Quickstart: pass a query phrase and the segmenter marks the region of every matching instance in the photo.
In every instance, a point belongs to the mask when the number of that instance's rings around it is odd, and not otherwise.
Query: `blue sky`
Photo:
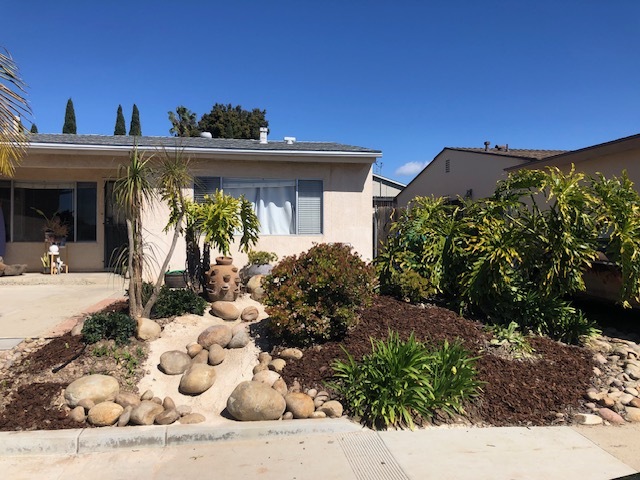
[[[406,183],[445,146],[482,147],[485,140],[515,148],[574,149],[640,133],[640,1],[565,0],[335,1],[220,1],[198,2],[115,0],[104,2],[32,0],[28,2],[6,2],[2,7],[3,24],[1,45],[10,51],[29,87],[29,98],[40,133],[61,133],[67,99],[73,98],[79,134],[113,134],[117,106],[122,103],[128,127],[133,103],[139,105],[143,135],[169,135],[167,112],[182,104],[200,115],[210,111],[215,102],[267,110],[271,140],[294,135],[298,140],[339,142],[383,150],[382,165],[375,170],[383,175]]]

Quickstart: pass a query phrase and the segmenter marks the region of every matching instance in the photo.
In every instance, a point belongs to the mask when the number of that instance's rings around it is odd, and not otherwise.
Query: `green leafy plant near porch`
[[[412,333],[407,340],[401,340],[396,332],[390,332],[386,340],[371,340],[372,353],[364,356],[361,361],[357,361],[347,352],[347,361],[335,361],[333,365],[334,379],[329,385],[343,396],[349,409],[366,424],[374,427],[406,426],[413,428],[415,415],[429,419],[438,408],[451,414],[463,411],[463,401],[478,394],[481,383],[476,380],[475,358],[471,358],[459,342],[449,343],[445,341],[441,347],[433,349],[416,340]]]

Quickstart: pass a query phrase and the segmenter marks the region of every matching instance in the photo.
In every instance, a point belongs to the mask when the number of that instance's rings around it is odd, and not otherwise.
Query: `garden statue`
[[[205,275],[205,290],[208,300],[212,302],[219,301],[227,301],[232,302],[236,300],[240,292],[240,285],[241,281],[238,272],[238,268],[232,265],[232,258],[228,257],[216,257],[216,264],[211,264],[210,268]]]

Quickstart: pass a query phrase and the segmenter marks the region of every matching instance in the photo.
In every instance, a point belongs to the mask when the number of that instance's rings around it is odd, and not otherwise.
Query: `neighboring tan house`
[[[390,179],[374,173],[372,177],[373,185],[373,206],[378,207],[393,206],[395,202],[395,197],[407,186],[404,184]]]
[[[461,148],[445,147],[396,197],[397,207],[405,207],[415,196],[426,196],[447,197],[452,200],[459,197],[476,199],[489,196],[494,192],[497,181],[506,178],[507,174],[504,170],[514,167],[518,167],[562,153],[564,151],[510,149],[507,145],[490,148],[489,142],[485,142],[485,148]]]
[[[6,228],[6,262],[12,264],[26,263],[30,271],[42,271],[41,258],[46,250],[43,231],[43,219],[36,210],[40,210],[50,217],[56,212],[69,224],[70,230],[64,255],[71,272],[108,270],[112,252],[124,242],[122,221],[117,214],[111,193],[120,165],[126,164],[135,142],[141,152],[158,154],[161,149],[183,148],[183,155],[191,158],[191,173],[197,180],[188,193],[196,198],[219,188],[232,195],[244,194],[255,204],[261,223],[260,241],[254,249],[274,252],[281,256],[302,252],[318,242],[348,242],[366,260],[372,259],[371,203],[372,195],[372,165],[382,154],[377,150],[333,143],[285,141],[259,140],[47,134],[31,134],[28,153],[12,179],[0,180],[0,200]],[[168,207],[159,204],[146,210],[143,223],[147,233],[146,241],[153,245],[159,264],[170,243],[170,236],[162,232],[168,218]],[[185,246],[182,238],[170,263],[170,269],[182,269],[185,264]],[[243,266],[247,257],[238,253],[233,245],[236,265]]]
[[[622,138],[577,150],[567,152],[519,166],[505,169],[508,172],[522,168],[533,169],[543,169],[550,166],[554,166],[565,172],[570,171],[572,165],[575,165],[575,170],[593,177],[597,173],[601,173],[607,178],[620,175],[626,170],[629,177],[634,183],[637,191],[640,185],[640,133],[632,136]]]

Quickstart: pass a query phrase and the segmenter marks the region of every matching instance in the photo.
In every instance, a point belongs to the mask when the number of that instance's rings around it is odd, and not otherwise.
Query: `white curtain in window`
[[[235,197],[243,196],[253,204],[256,214],[260,222],[260,234],[267,235],[286,235],[295,234],[294,210],[295,200],[295,180],[255,179],[225,179],[223,181],[223,191]]]

